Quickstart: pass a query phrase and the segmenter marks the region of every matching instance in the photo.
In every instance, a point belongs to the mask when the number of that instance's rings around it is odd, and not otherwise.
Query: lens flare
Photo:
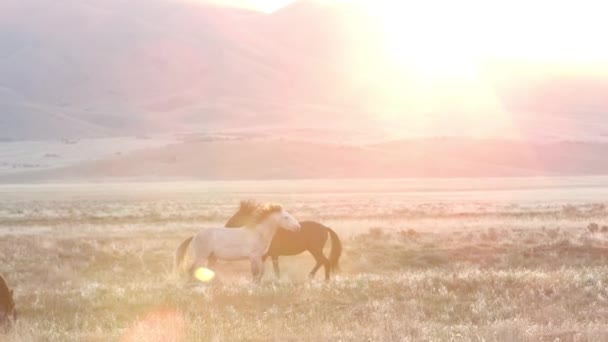
[[[148,342],[183,341],[185,336],[185,321],[183,315],[176,310],[168,309],[162,309],[150,313],[133,323],[127,330],[120,340],[122,342]]]
[[[203,282],[210,282],[215,276],[215,272],[209,269],[204,267],[199,267],[194,273],[194,277],[200,281]]]

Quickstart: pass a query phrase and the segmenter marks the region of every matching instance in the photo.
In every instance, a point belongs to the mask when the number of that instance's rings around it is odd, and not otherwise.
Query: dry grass
[[[20,318],[13,330],[0,334],[0,341],[132,341],[271,340],[418,341],[422,340],[549,341],[608,341],[608,232],[586,229],[592,220],[602,227],[608,220],[604,206],[595,204],[468,202],[411,202],[393,194],[380,199],[374,194],[328,195],[259,193],[259,197],[281,201],[301,219],[316,218],[333,227],[344,237],[345,250],[340,274],[330,283],[305,278],[314,261],[307,255],[282,258],[283,280],[274,281],[270,265],[262,285],[251,285],[247,263],[220,263],[217,267],[218,277],[210,284],[196,284],[171,276],[172,253],[182,239],[202,226],[220,225],[235,207],[243,193],[179,195],[170,198],[100,195],[20,198],[4,197],[1,208],[4,218],[0,225],[0,269],[15,289]]]

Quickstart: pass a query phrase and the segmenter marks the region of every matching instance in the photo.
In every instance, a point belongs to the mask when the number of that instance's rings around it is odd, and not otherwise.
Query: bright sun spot
[[[507,2],[474,0],[446,1],[442,0],[412,1],[373,0],[352,0],[380,28],[387,53],[404,64],[433,76],[442,75],[448,77],[470,77],[484,60],[506,58],[548,63],[577,64],[600,61],[608,62],[608,45],[599,43],[608,29],[608,22],[603,18],[608,9],[608,4],[598,1],[564,1],[542,0],[534,1],[512,0]]]
[[[328,29],[329,34],[333,33],[332,28],[349,30],[336,44],[347,47],[340,63],[346,66],[353,83],[366,85],[372,94],[365,100],[365,105],[374,110],[379,121],[407,124],[409,128],[417,124],[425,130],[433,130],[434,125],[446,122],[445,113],[458,113],[459,117],[469,117],[468,126],[485,133],[491,126],[501,130],[506,124],[495,125],[498,121],[515,124],[501,97],[496,94],[494,80],[510,77],[510,70],[530,70],[534,73],[545,72],[585,72],[591,74],[608,73],[608,44],[602,44],[608,25],[605,15],[608,11],[608,3],[594,0],[539,0],[535,1],[521,0],[500,1],[496,0],[401,0],[309,0],[317,4],[336,8],[328,13],[340,14]],[[210,0],[233,6],[238,6],[272,14],[296,0]]]
[[[413,76],[431,80],[450,79],[467,79],[474,78],[481,56],[475,37],[473,24],[466,18],[459,18],[455,16],[457,4],[446,3],[440,12],[437,5],[430,1],[398,1],[378,0],[376,1],[360,1],[359,5],[370,19],[372,23],[378,26],[380,33],[381,45],[390,61],[398,66],[410,72]]]
[[[194,273],[194,277],[200,281],[203,282],[210,282],[215,276],[215,272],[209,269],[204,267],[199,267]]]
[[[250,6],[253,8],[266,13],[271,13],[276,11],[283,7],[284,7],[293,2],[292,0],[260,0],[256,1],[250,1],[252,5]]]
[[[601,44],[608,27],[604,14],[608,12],[608,3],[594,0],[539,0],[535,1],[521,0],[502,1],[494,0],[462,0],[458,1],[438,0],[415,1],[409,0],[309,0],[318,4],[335,5],[342,13],[357,8],[367,20],[355,19],[353,25],[361,27],[361,31],[370,31],[378,28],[385,52],[392,58],[408,68],[416,70],[427,77],[470,78],[476,73],[480,63],[488,59],[512,58],[537,62],[581,64],[600,61],[608,62],[608,44]],[[214,3],[272,13],[295,2],[297,0],[185,0]]]
[[[267,13],[271,13],[276,11],[294,2],[294,0],[189,0],[191,1],[204,2],[220,4],[226,6],[236,7],[240,8],[244,8],[261,12]]]

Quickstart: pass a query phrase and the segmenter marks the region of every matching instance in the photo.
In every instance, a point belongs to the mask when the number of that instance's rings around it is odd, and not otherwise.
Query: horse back
[[[255,231],[248,228],[239,228],[227,229],[222,227],[220,228],[204,228],[199,231],[194,238],[192,243],[194,248],[198,250],[212,252],[221,259],[222,255],[234,254],[234,250],[241,254],[242,252],[244,257],[249,255],[247,251],[256,248],[261,248],[259,234]]]
[[[318,222],[312,221],[304,221],[300,223],[301,225],[302,238],[310,245],[315,247],[320,245],[324,246],[328,238],[328,232],[327,227]]]
[[[277,256],[284,255],[286,256],[299,254],[307,250],[313,250],[322,249],[328,238],[327,228],[318,222],[312,221],[300,221],[301,230],[297,232],[293,232],[282,229],[279,229],[275,235],[268,250],[267,254],[271,256]]]

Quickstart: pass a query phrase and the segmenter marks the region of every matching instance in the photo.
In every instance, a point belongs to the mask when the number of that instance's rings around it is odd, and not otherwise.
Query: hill
[[[270,15],[197,3],[159,0],[141,1],[93,1],[10,0],[1,2],[0,72],[3,76],[0,85],[0,139],[41,139],[67,137],[85,137],[172,131],[288,124],[305,113],[318,115],[339,112],[341,103],[331,103],[340,88],[327,79],[337,72],[333,68],[340,60],[332,50],[333,43],[341,37],[328,38],[333,26],[330,18],[313,33],[309,29],[292,25],[296,19],[301,26],[316,20],[312,16],[322,16],[324,9],[305,11],[302,7],[316,7],[311,2]]]
[[[73,165],[44,170],[6,174],[0,177],[0,182],[122,180],[165,180],[188,179],[221,180],[256,179],[336,178],[399,177],[492,177],[593,175],[608,174],[608,159],[604,153],[608,147],[605,143],[560,142],[552,143],[526,143],[508,140],[442,139],[419,139],[367,145],[342,144],[326,142],[308,142],[283,139],[254,138],[237,140],[192,140],[160,147],[151,147],[124,154],[118,154],[92,161],[85,161]]]
[[[433,99],[434,108],[420,113],[418,102],[443,86],[439,84],[419,84],[406,72],[396,70],[378,44],[381,38],[344,4],[329,6],[312,1],[299,1],[271,14],[215,6],[203,2],[163,0],[132,1],[110,0],[103,1],[3,0],[0,7],[0,140],[79,138],[275,127],[336,129],[377,131],[403,137],[459,136],[593,140],[604,139],[608,136],[608,124],[602,119],[607,110],[603,95],[606,89],[605,74],[570,74],[544,66],[520,65],[508,62],[481,66],[492,106],[477,108],[475,96],[458,100],[459,85],[448,87],[443,97]],[[500,121],[496,110],[506,111],[507,120]]]

